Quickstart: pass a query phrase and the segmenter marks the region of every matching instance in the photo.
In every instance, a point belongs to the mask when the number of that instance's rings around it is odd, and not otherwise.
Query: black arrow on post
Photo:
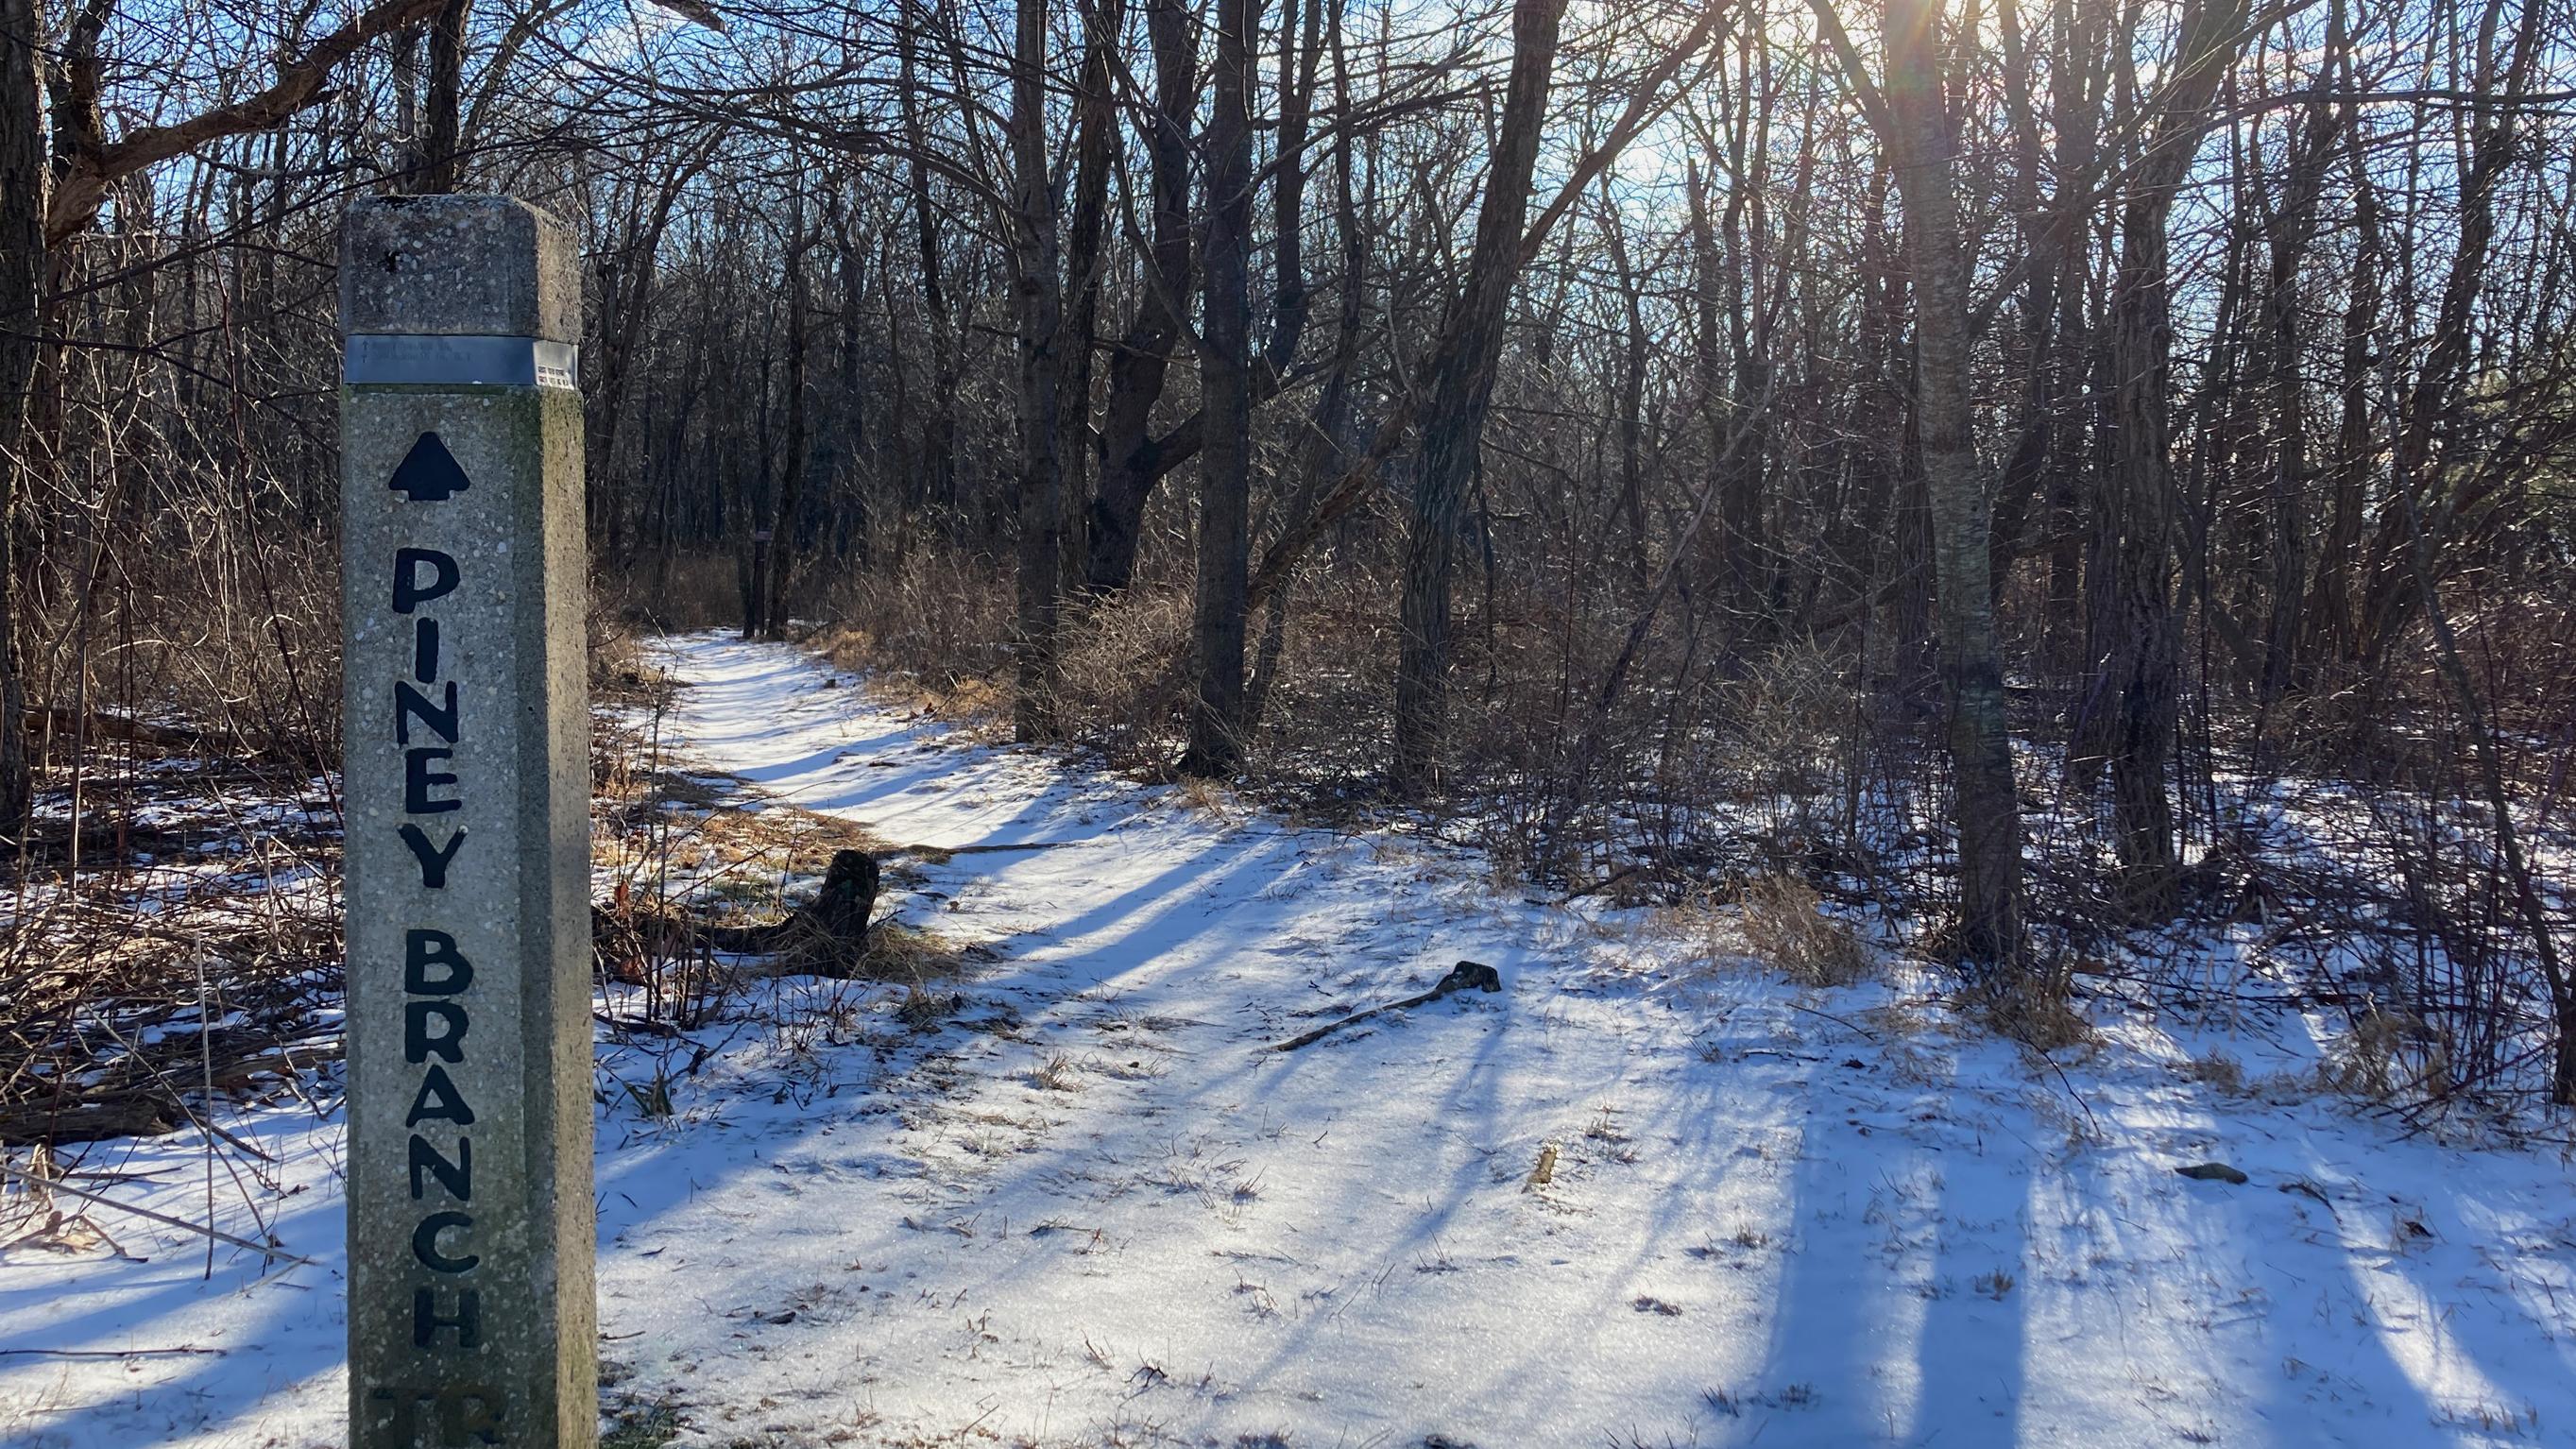
[[[424,432],[395,470],[390,481],[390,488],[405,495],[413,502],[440,502],[469,488],[470,480],[435,432]]]

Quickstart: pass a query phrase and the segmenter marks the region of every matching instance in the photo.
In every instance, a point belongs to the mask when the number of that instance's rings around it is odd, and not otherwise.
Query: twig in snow
[[[1876,1034],[1845,1017],[1792,1002],[1787,1004],[1794,1010],[1821,1017],[1845,1026],[1873,1043],[1879,1040]]]
[[[1470,961],[1460,961],[1430,990],[1417,995],[1355,1012],[1278,1044],[1271,1049],[1282,1052],[1294,1050],[1344,1027],[1385,1012],[1427,1004],[1456,991],[1471,988],[1498,993],[1502,988],[1498,973],[1490,966]]]
[[[917,856],[936,864],[956,855],[1023,852],[1062,848],[1092,843],[1080,840],[1059,840],[1010,843],[986,843],[955,846],[942,846],[925,843],[909,844],[884,852],[887,859],[905,856]]]
[[[2097,1141],[2102,1140],[2101,1128],[2089,1104],[2073,1086],[2060,1064],[2043,1052],[2039,1056],[2052,1068],[2066,1092],[2083,1111]]]
[[[136,1215],[173,1227],[200,1234],[214,1240],[261,1254],[265,1259],[280,1260],[307,1266],[318,1266],[314,1260],[291,1253],[272,1245],[258,1243],[227,1233],[208,1225],[202,1225],[76,1188],[62,1182],[21,1171],[4,1163],[0,1163],[0,1175],[45,1191],[64,1193],[87,1202]]]

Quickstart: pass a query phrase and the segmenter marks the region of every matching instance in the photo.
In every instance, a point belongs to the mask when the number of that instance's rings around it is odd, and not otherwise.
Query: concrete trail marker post
[[[590,1032],[589,845],[581,399],[572,382],[581,311],[576,251],[566,229],[540,212],[504,197],[371,198],[350,209],[341,233],[346,869],[348,932],[350,1449],[590,1449],[597,1433]]]

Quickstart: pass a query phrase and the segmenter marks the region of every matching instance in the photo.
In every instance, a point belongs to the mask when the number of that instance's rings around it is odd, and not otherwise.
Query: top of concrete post
[[[340,234],[341,315],[346,333],[522,337],[577,343],[582,325],[578,255],[570,229],[548,214],[514,198],[488,195],[389,195],[360,199],[345,213]]]

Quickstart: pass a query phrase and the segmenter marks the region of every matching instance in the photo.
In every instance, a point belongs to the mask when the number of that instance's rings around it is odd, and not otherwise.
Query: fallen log
[[[1342,1028],[1386,1012],[1424,1005],[1461,990],[1474,989],[1489,993],[1499,992],[1503,989],[1497,970],[1485,964],[1461,960],[1433,988],[1420,994],[1355,1012],[1275,1045],[1272,1050],[1283,1052],[1297,1049]]]
[[[219,1057],[209,1067],[193,1057],[139,1065],[158,1080],[123,1085],[63,1090],[0,1105],[0,1146],[57,1145],[171,1134],[193,1122],[259,1157],[267,1154],[209,1120],[198,1120],[178,1099],[178,1093],[206,1088],[231,1092],[263,1078],[288,1078],[342,1054],[341,1040],[322,1039],[261,1044],[240,1054]]]
[[[45,1100],[0,1109],[0,1145],[13,1146],[40,1144],[65,1145],[130,1137],[159,1136],[176,1132],[187,1118],[174,1104],[140,1094],[105,1098]]]

